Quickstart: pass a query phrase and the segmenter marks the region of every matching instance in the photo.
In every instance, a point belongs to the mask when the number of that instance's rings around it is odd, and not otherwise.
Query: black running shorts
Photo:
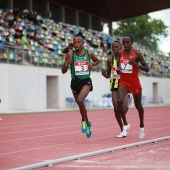
[[[79,94],[81,90],[84,85],[91,85],[91,90],[90,91],[94,90],[93,89],[92,81],[91,78],[86,78],[88,79],[78,80],[73,80],[72,78],[71,82],[71,86],[70,84],[71,89],[74,94]]]
[[[116,79],[112,78],[114,79],[110,79],[110,87],[111,91],[118,91],[119,83],[120,83],[120,79]]]

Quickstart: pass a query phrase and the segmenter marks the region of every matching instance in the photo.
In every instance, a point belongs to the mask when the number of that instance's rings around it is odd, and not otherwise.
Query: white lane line
[[[58,147],[59,146],[72,144],[84,142],[89,141],[88,138],[87,140],[75,141],[76,142],[61,143],[59,144],[46,146],[35,148],[23,150],[11,152],[7,152],[7,153],[0,154],[0,157],[2,155],[6,155],[18,153],[31,151],[35,151],[36,150],[49,148],[54,147]],[[113,138],[113,136],[106,136],[108,137],[104,137],[91,139],[91,141],[100,140],[109,138]],[[131,134],[135,134],[139,132],[134,132],[132,133],[128,133]],[[154,129],[154,132],[155,131],[159,130],[158,129]],[[79,131],[75,132],[72,133],[78,133]],[[152,131],[153,131],[153,130],[149,130]],[[161,129],[163,129],[162,127]],[[99,130],[98,128],[97,130]]]
[[[4,132],[2,133],[1,131],[0,135],[6,134],[4,135],[9,134],[23,133],[30,132],[41,131],[56,129],[72,127],[80,126],[80,124],[74,124],[76,125],[62,126],[57,126],[49,128],[45,128],[35,129],[35,128],[31,130],[24,130],[20,131],[8,132]],[[156,124],[154,123],[158,124],[162,122],[169,122],[169,119],[165,119],[167,120],[155,121],[157,122],[151,122],[150,125],[152,124]],[[108,121],[106,122],[100,122],[96,123],[98,122],[94,123],[97,125],[98,124],[103,124],[101,125],[111,123],[116,123],[112,121]],[[113,126],[111,127],[113,128],[117,126],[117,125]],[[137,123],[135,124],[132,125],[139,125]],[[130,122],[132,121],[130,119],[129,123],[131,124]]]
[[[74,124],[73,122],[74,125],[69,124],[69,126],[55,126],[50,128],[36,129],[35,128],[31,130],[16,131],[12,132],[8,132],[0,133],[1,134],[10,134],[21,133],[25,132],[40,131],[52,129],[64,128],[73,127],[79,126],[82,124]],[[110,122],[106,121],[108,122],[104,122],[94,123],[97,124],[106,124],[111,123],[112,125],[113,121],[108,121]],[[38,124],[42,126],[44,125],[40,124]],[[67,124],[69,123],[64,123]]]
[[[44,149],[48,148],[53,147],[59,146],[72,144],[84,142],[89,141],[89,139],[86,139],[87,140],[76,141],[67,143],[63,143],[54,145],[46,146],[35,148],[23,150],[11,152],[7,152],[7,153],[0,154],[0,156],[3,155],[8,155],[22,152],[35,151],[35,150]],[[109,136],[105,137],[92,139],[90,139],[92,141],[104,139],[108,138],[112,138],[114,136],[107,137]]]
[[[61,121],[59,122],[56,118],[56,121],[55,122],[51,122],[47,120],[46,119],[46,122],[37,123],[33,123],[35,124],[28,122],[24,122],[24,124],[22,124],[20,123],[22,122],[15,122],[15,124],[21,124],[21,125],[19,125],[11,126],[11,123],[10,123],[5,127],[1,127],[0,125],[0,129],[2,129],[9,128],[7,129],[18,127],[27,127],[38,126],[43,124],[44,125],[53,125],[51,124],[58,125],[60,128],[60,124],[70,124],[68,125],[74,124],[74,122],[77,122],[75,123],[79,122],[81,123],[81,120],[80,119],[75,121],[62,121],[61,123]],[[93,119],[93,121],[96,120],[94,121],[98,121],[102,120],[107,121],[109,120],[111,123],[111,118],[109,119],[108,117],[107,119],[103,120],[105,119]],[[114,121],[114,116],[113,119],[112,121]],[[49,123],[45,123],[47,122],[48,122]]]
[[[0,129],[10,128],[21,127],[30,127],[38,125],[47,125],[56,124],[54,125],[59,124],[57,125],[62,124],[71,124],[75,122],[80,121],[80,119],[76,118],[78,120],[74,121],[64,121],[60,122],[62,121],[58,122],[57,116],[56,119],[55,117],[56,121],[54,122],[50,122],[52,121],[50,120],[45,120],[49,122],[48,123],[44,122],[38,123],[32,123],[32,121],[24,121],[24,123],[25,124],[21,124],[21,122],[22,121],[23,123],[23,120],[20,121],[14,122],[6,123],[4,124],[8,124],[4,127],[0,126]],[[107,120],[111,121],[109,120],[115,121],[115,119],[114,115],[110,115],[112,116],[109,118],[96,118],[98,119],[94,118],[90,118],[94,120],[92,121],[98,121],[102,120],[107,121]],[[158,116],[155,116],[155,114],[153,118],[153,115],[151,116],[148,117],[148,115],[145,119],[149,120],[150,118],[153,122],[154,119],[159,119],[160,116],[162,119],[162,115]],[[127,118],[131,121],[139,120],[137,119],[139,118],[135,116],[137,115],[133,116],[129,115],[132,116]],[[170,119],[168,119],[170,116],[168,113],[167,116],[164,115],[164,119],[168,120]],[[20,125],[11,126],[11,124],[20,124]],[[52,120],[53,121],[54,121],[54,119]],[[167,118],[165,117],[167,117],[169,117]]]
[[[60,133],[58,134],[54,133],[47,135],[42,135],[31,137],[26,138],[22,138],[7,140],[1,140],[0,143],[7,142],[11,142],[24,140],[28,140],[32,139],[41,138],[47,137],[54,136],[66,135],[81,132],[79,131],[73,131],[75,132]],[[115,126],[111,126],[113,127],[99,128],[97,129],[93,128],[93,132],[96,131],[101,131],[106,130],[107,132],[110,128],[111,129],[113,130]],[[169,129],[170,126],[165,126],[167,127],[163,126],[165,127],[150,130],[148,129],[146,130],[147,132],[152,131],[156,131],[160,130]],[[129,134],[133,134],[138,133],[138,131],[136,132],[131,132],[129,131],[131,130],[127,131],[131,133],[127,133]],[[46,129],[40,129],[42,130],[57,129],[55,128],[48,128]],[[133,126],[135,125],[139,125],[137,124],[133,124]],[[38,131],[36,130],[30,130],[33,131]],[[29,132],[27,131],[21,131],[24,132]],[[6,133],[4,134],[8,134],[10,133]],[[59,128],[58,126],[57,128]]]

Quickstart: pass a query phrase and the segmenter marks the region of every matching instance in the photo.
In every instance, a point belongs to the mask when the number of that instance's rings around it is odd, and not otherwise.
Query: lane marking
[[[78,120],[74,121],[69,121],[57,122],[44,123],[44,122],[39,123],[35,123],[31,124],[32,121],[31,120],[29,121],[24,121],[24,124],[22,124],[21,123],[21,121],[23,122],[23,120],[19,121],[15,122],[14,122],[5,123],[7,122],[3,123],[8,125],[6,127],[2,127],[1,125],[0,129],[8,128],[19,127],[31,127],[35,125],[36,127],[36,125],[40,125],[44,124],[45,125],[56,124],[54,125],[58,124],[69,124],[67,123],[72,124],[74,122],[80,121],[80,119],[76,118]],[[115,115],[111,114],[111,118],[106,118],[106,116],[103,116],[103,118],[97,118],[99,119],[94,118],[90,118],[94,120],[92,121],[99,121],[104,119],[105,121],[109,120],[113,120],[108,122],[116,121],[115,120],[114,116]],[[156,116],[155,115],[155,114],[152,115],[148,115],[150,116],[145,117],[145,120],[147,117],[147,121],[149,119],[153,120],[155,119],[159,119],[160,116],[162,118],[162,114],[160,115],[160,114]],[[138,120],[138,117],[135,116],[137,115],[133,116],[129,115],[132,116],[127,118],[130,119],[132,121]],[[167,115],[167,119],[165,115],[164,114],[164,119],[168,120],[168,119],[170,116],[168,113]],[[21,124],[22,125],[18,126],[9,126],[12,124]],[[45,118],[45,122],[47,121],[51,121],[46,119]],[[58,118],[56,116],[56,121],[57,121]],[[54,121],[54,119],[51,120]],[[95,123],[98,124],[100,123]],[[129,114],[131,114],[130,112]],[[152,116],[154,115],[154,117]],[[61,125],[57,125],[59,126]]]
[[[21,138],[9,140],[6,140],[0,141],[0,143],[6,142],[4,143],[9,142],[11,142],[25,140],[40,138],[48,137],[52,136],[56,136],[65,135],[72,134],[80,132],[81,131],[73,131],[75,132],[70,132],[57,134],[55,133],[47,135],[43,135],[31,137],[25,138]],[[165,126],[167,127],[158,128],[154,129],[156,128],[149,130],[147,129],[146,131],[148,132],[160,130],[169,129],[170,126]],[[112,126],[114,127],[106,128],[99,128],[97,129],[93,128],[93,132],[96,131],[107,130],[112,129],[117,126]],[[134,134],[138,133],[138,131],[136,132],[129,132],[131,129],[128,131],[128,134]],[[5,134],[10,134],[8,133],[7,133]],[[136,125],[138,125],[137,123]],[[23,132],[25,132],[24,130]]]
[[[28,132],[40,131],[45,130],[63,128],[67,128],[80,126],[80,124],[75,124],[77,125],[65,126],[55,126],[50,128],[36,129],[35,128],[31,130],[27,130],[19,131],[8,132],[0,133],[0,135],[3,134],[10,134]],[[157,122],[152,122],[149,124],[153,124],[157,123],[155,124],[162,122],[169,122],[169,119],[164,119],[166,120],[155,121]],[[95,125],[97,124],[101,124],[116,123],[112,121],[107,122],[109,121],[105,122],[96,122]],[[135,124],[132,123],[134,122],[130,120],[129,122],[132,122],[129,124],[138,125],[137,123]],[[9,129],[13,128],[13,125],[12,127],[8,127]],[[111,127],[117,127],[117,125],[113,126]],[[22,127],[23,129],[23,126],[16,126],[18,127]],[[31,127],[34,125],[30,125]],[[38,124],[41,125],[42,127],[42,124]]]

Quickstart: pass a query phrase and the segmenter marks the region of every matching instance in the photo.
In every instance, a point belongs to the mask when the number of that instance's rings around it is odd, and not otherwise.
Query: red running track
[[[113,110],[94,110],[88,111],[89,118],[93,125],[92,129],[93,133],[92,137],[88,139],[85,134],[81,133],[81,124],[80,115],[78,111],[50,113],[6,115],[1,115],[2,121],[0,121],[0,169],[3,170],[24,166],[41,162],[75,155],[114,147],[138,142],[168,136],[170,135],[170,107],[159,107],[151,108],[147,107],[145,110],[145,126],[146,136],[142,140],[138,138],[139,124],[139,118],[136,109],[131,108],[128,112],[127,116],[128,122],[131,126],[128,132],[128,136],[125,138],[119,139],[115,137],[120,133],[119,128],[114,116]],[[135,169],[135,167],[141,167],[141,161],[143,169],[152,169],[156,163],[152,161],[148,162],[150,158],[157,162],[163,161],[159,164],[158,169],[170,168],[170,140],[149,145],[125,150],[125,151],[116,152],[116,154],[104,154],[93,157],[80,160],[76,162],[74,161],[57,165],[51,168],[41,168],[44,169],[57,169],[61,170],[72,169],[80,169],[80,167],[84,169],[102,169],[109,170],[109,166],[113,169]],[[114,163],[111,161],[114,157]],[[141,159],[145,157],[145,161]],[[144,165],[148,167],[143,168]],[[160,153],[158,154],[152,154],[154,153]]]

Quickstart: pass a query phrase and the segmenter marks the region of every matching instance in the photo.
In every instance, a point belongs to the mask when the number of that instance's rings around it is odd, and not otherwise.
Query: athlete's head
[[[75,50],[78,51],[83,49],[84,41],[82,36],[78,34],[74,36],[73,41],[73,45]]]
[[[127,52],[131,51],[133,43],[133,37],[129,35],[125,35],[127,36],[124,36],[122,42],[123,42],[124,50]]]
[[[118,49],[121,49],[122,43],[121,45],[120,41],[116,40],[117,41],[113,41],[112,46],[112,51],[115,55]]]

